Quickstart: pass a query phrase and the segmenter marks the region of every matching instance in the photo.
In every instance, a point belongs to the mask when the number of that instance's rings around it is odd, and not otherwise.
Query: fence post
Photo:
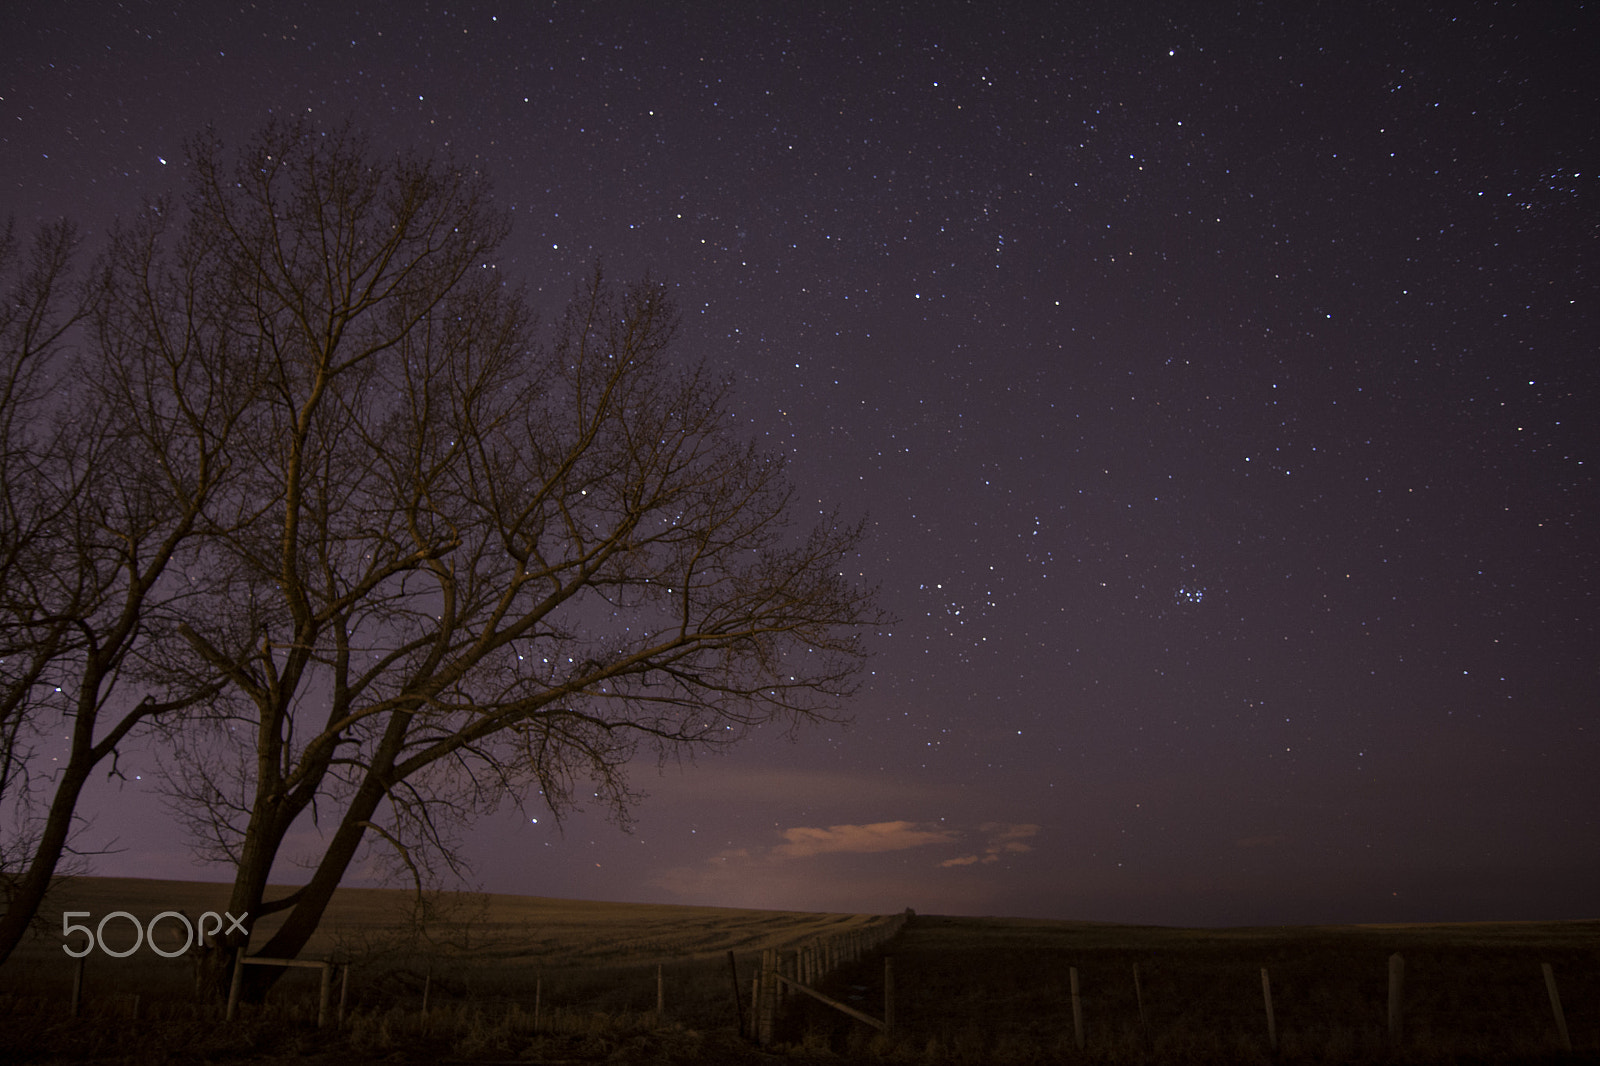
[[[773,1037],[777,1007],[778,982],[776,977],[778,965],[778,949],[769,948],[763,950],[759,988],[759,1006],[757,1010],[757,1042],[764,1046],[771,1043]]]
[[[337,1023],[341,1028],[345,1023],[349,976],[350,972],[350,965],[347,961],[341,968],[341,982],[337,1018]]]
[[[324,1028],[327,1023],[331,996],[332,964],[325,962],[322,966],[321,971],[317,1025],[319,1029]]]
[[[76,961],[74,971],[71,994],[71,1016],[75,1018],[79,1015],[82,993],[87,951],[84,956],[80,956]]]
[[[1142,991],[1137,964],[1133,964],[1133,977],[1140,1020],[1142,1038],[1145,1044],[1149,1045],[1149,1033],[1146,1013],[1142,997]]]
[[[656,1015],[655,1024],[659,1026],[663,1024],[664,1014],[664,993],[663,970],[662,964],[658,963],[656,978]]]
[[[736,961],[734,953],[731,949],[727,952],[733,989],[734,1002],[739,1035],[743,1037],[747,1035],[745,1023],[745,1015],[742,1002]]]
[[[1388,962],[1389,981],[1388,1000],[1388,1031],[1391,1044],[1398,1046],[1403,1039],[1403,1005],[1404,961],[1399,952],[1390,955]]]
[[[1568,1052],[1573,1051],[1571,1041],[1551,964],[1542,963],[1542,969],[1547,991],[1557,1026],[1558,1032],[1564,1048]]]
[[[1080,1051],[1085,1048],[1085,1038],[1078,972],[1077,967],[1069,967],[1069,973],[1071,1000],[1076,1045]]]
[[[244,949],[241,945],[235,952],[235,962],[225,1014],[225,1021],[230,1022],[234,1020],[241,993],[244,953]]]
[[[1261,971],[1262,990],[1266,1013],[1270,1048],[1275,1054],[1278,1049],[1278,1043],[1268,970],[1263,967]]]
[[[535,1000],[533,1014],[533,1029],[536,1033],[540,1027],[540,1018],[542,994],[542,976],[536,977]]]
[[[429,1011],[429,999],[431,988],[431,963],[426,972],[421,1007],[421,1016],[424,1021],[427,1019]]]
[[[884,956],[884,1014],[885,1018],[884,1031],[886,1035],[893,1031],[895,1019],[895,999],[893,961],[893,956]]]

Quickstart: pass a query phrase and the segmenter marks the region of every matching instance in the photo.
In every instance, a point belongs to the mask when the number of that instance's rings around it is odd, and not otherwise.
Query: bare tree
[[[50,372],[76,316],[70,273],[76,238],[73,228],[65,222],[41,228],[25,255],[11,223],[0,238],[0,274],[5,289],[0,294],[0,409],[0,817],[0,898],[10,913],[18,876],[28,864],[40,832],[34,816],[31,764],[35,690],[44,684],[49,666],[75,644],[77,635],[71,624],[71,604],[78,598],[69,590],[45,588],[58,576],[60,501],[41,489],[45,432],[37,424],[44,412]]]
[[[229,162],[216,142],[195,146],[187,246],[216,256],[219,300],[259,357],[266,381],[236,456],[249,472],[208,504],[214,525],[203,550],[208,585],[180,628],[185,647],[166,667],[190,688],[223,678],[211,717],[174,728],[170,781],[175,803],[212,854],[236,863],[232,913],[290,912],[262,952],[293,957],[315,930],[334,889],[370,836],[384,841],[416,872],[428,856],[450,862],[449,829],[497,800],[531,798],[560,813],[584,792],[622,813],[630,801],[623,767],[645,745],[665,754],[734,742],[753,724],[836,714],[862,659],[861,631],[879,620],[872,598],[841,570],[861,531],[828,518],[811,531],[793,529],[794,502],[780,464],[742,439],[727,404],[728,385],[670,357],[677,320],[662,285],[646,282],[619,291],[594,274],[542,345],[523,298],[499,275],[493,255],[507,228],[478,177],[449,164],[413,159],[378,160],[355,135],[274,126]],[[266,899],[267,879],[291,826],[309,815],[328,831],[309,883],[281,899]]]
[[[151,649],[176,636],[174,626],[199,588],[194,577],[175,573],[205,522],[208,499],[227,480],[226,443],[250,404],[254,386],[248,354],[236,351],[228,315],[196,315],[195,308],[220,309],[210,293],[209,258],[199,249],[177,258],[187,272],[162,265],[163,209],[155,204],[142,224],[119,234],[85,286],[69,286],[74,234],[64,223],[41,230],[27,265],[18,267],[0,323],[0,354],[7,375],[0,405],[4,453],[0,466],[0,778],[6,812],[6,912],[0,919],[0,962],[8,956],[36,914],[69,846],[83,789],[96,767],[108,763],[114,775],[119,747],[136,728],[219,690],[216,679],[172,679],[147,670]],[[89,332],[88,354],[74,361],[62,350],[70,329],[80,325]]]

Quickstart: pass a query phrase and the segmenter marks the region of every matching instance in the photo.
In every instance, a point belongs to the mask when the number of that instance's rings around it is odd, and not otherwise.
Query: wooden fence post
[[[75,963],[71,994],[70,1012],[72,1017],[78,1017],[81,1003],[87,951],[84,956],[80,956]]]
[[[328,1006],[333,998],[333,964],[326,962],[322,966],[322,988],[317,989],[317,1029],[323,1029],[328,1023]]]
[[[536,1033],[540,1029],[540,1018],[542,994],[542,976],[536,977],[535,1000],[533,1014],[533,1028]]]
[[[658,964],[656,978],[656,1013],[655,1024],[659,1026],[663,1024],[664,1014],[664,992],[663,969],[662,964]]]
[[[1149,1031],[1145,1007],[1143,1003],[1141,986],[1137,964],[1133,964],[1133,978],[1140,1021],[1142,1038],[1145,1044],[1149,1045]]]
[[[731,949],[727,952],[733,989],[734,1003],[739,1034],[741,1038],[747,1035],[745,1023],[745,1014],[741,998],[741,991],[738,976],[737,965],[734,953]]]
[[[1388,998],[1388,1031],[1391,1044],[1398,1046],[1403,1039],[1403,1005],[1404,961],[1400,953],[1394,953],[1389,957],[1388,964],[1389,981]]]
[[[778,979],[782,966],[782,954],[780,949],[770,949],[770,964],[764,967],[763,980],[763,997],[765,1008],[763,1044],[769,1044],[775,1039],[776,1021],[782,1005],[782,984]]]
[[[242,988],[242,980],[244,952],[244,947],[236,948],[234,967],[225,1014],[225,1021],[230,1022],[234,1020],[238,1005]]]
[[[1261,971],[1262,990],[1266,1014],[1270,1048],[1275,1054],[1278,1049],[1278,1043],[1268,970],[1263,967]]]
[[[764,1046],[771,1042],[777,990],[776,970],[777,966],[776,949],[768,948],[762,951],[760,970],[757,981],[754,1010],[755,1018],[755,1031],[757,1043]]]
[[[341,979],[340,992],[337,1015],[337,1024],[341,1027],[345,1024],[350,965],[347,961],[341,968]]]
[[[1085,1037],[1078,971],[1076,967],[1069,967],[1069,973],[1071,1000],[1076,1045],[1080,1051],[1085,1048]]]
[[[423,1020],[427,1019],[429,1011],[429,1000],[431,988],[431,963],[425,974],[425,979],[421,1007],[421,1016]]]
[[[331,995],[332,964],[324,963],[321,970],[317,1027],[324,1028],[327,1024]]]
[[[1571,1041],[1551,964],[1543,963],[1542,968],[1545,983],[1560,1038],[1564,1048],[1568,1052],[1573,1051]]]

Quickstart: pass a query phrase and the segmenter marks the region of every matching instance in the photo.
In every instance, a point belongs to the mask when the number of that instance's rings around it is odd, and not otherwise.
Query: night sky
[[[1600,917],[1600,370],[1595,247],[1600,236],[1600,12],[1581,4],[1086,4],[70,3],[11,0],[0,36],[0,210],[25,227],[68,214],[96,241],[145,197],[182,187],[185,142],[209,123],[236,145],[274,116],[357,126],[380,148],[447,153],[487,171],[516,228],[499,263],[553,313],[598,258],[617,280],[649,273],[672,284],[684,315],[679,354],[734,375],[749,434],[788,459],[803,511],[867,517],[871,535],[853,565],[900,622],[877,636],[852,725],[760,733],[729,753],[634,772],[645,799],[629,832],[589,812],[558,826],[537,806],[487,816],[468,837],[475,887],[535,895],[805,909],[1000,914],[1188,925]],[[97,873],[224,880],[228,871],[195,866],[150,785],[151,756],[134,756],[128,784],[94,793],[84,843],[118,842]]]

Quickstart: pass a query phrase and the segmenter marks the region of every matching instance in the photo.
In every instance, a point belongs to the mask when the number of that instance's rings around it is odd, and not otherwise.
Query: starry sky
[[[536,895],[806,909],[1020,915],[1186,925],[1600,917],[1600,527],[1596,257],[1600,225],[1600,11],[1580,3],[1421,4],[1309,3],[849,4],[10,2],[0,40],[0,210],[25,226],[68,214],[95,240],[145,197],[181,188],[185,141],[209,123],[236,144],[274,116],[356,125],[381,148],[447,153],[487,171],[516,228],[500,262],[554,311],[598,257],[617,279],[650,273],[671,283],[684,316],[680,353],[735,375],[748,434],[787,458],[803,509],[867,517],[870,537],[852,564],[900,622],[879,635],[850,726],[758,733],[733,752],[634,771],[645,798],[627,832],[590,811],[557,826],[537,807],[486,816],[465,839],[477,887]],[[144,779],[93,793],[86,843],[117,841],[98,873],[225,880],[226,871],[196,866]]]

